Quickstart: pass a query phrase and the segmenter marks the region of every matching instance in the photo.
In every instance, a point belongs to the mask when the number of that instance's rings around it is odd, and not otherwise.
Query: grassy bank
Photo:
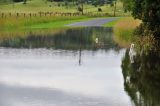
[[[53,28],[66,27],[63,25],[69,24],[75,22],[76,22],[92,19],[92,18],[84,16],[73,16],[75,17],[71,16],[69,17],[65,16],[65,17],[56,16],[54,17],[33,17],[29,18],[28,16],[28,18],[24,17],[17,17],[19,18],[15,17],[1,18],[0,19],[0,30],[10,30],[19,29],[34,28]]]
[[[65,33],[65,30],[69,28],[55,28],[53,29],[25,29],[11,30],[6,30],[0,31],[0,42],[1,40],[10,39],[16,39],[17,37],[22,38],[24,38],[30,35],[39,36],[44,35],[42,36],[47,36],[56,34],[62,32],[60,33]]]
[[[117,19],[110,22],[108,22],[102,26],[109,27],[113,27],[123,18],[118,17],[120,18],[117,17]]]
[[[114,35],[114,40],[118,43],[123,47],[129,46],[129,45],[132,41],[134,37],[134,30],[135,30],[137,26],[139,26],[141,22],[140,20],[136,20],[130,17],[126,18],[122,18],[120,19],[116,22],[115,23],[113,27]]]

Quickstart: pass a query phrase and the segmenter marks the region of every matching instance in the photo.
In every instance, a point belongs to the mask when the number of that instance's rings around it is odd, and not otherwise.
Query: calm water
[[[29,36],[21,37],[16,37],[8,39],[0,39],[0,44],[0,106],[136,106],[146,106],[145,102],[142,102],[146,99],[144,97],[142,101],[137,97],[131,95],[137,95],[142,93],[138,89],[134,90],[137,86],[131,83],[126,83],[126,76],[132,76],[132,74],[127,74],[126,70],[130,70],[127,65],[132,66],[129,65],[129,61],[126,49],[120,47],[114,42],[112,38],[113,34],[111,29],[107,28],[92,28],[83,28],[67,29],[61,32],[48,35],[43,35],[39,34],[35,35],[31,33]],[[157,105],[150,105],[153,106],[159,106],[157,102]],[[98,42],[94,40],[98,38]],[[141,102],[141,104],[137,104]]]

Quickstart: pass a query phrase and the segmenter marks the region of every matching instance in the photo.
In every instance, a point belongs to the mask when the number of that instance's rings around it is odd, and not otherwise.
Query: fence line
[[[78,16],[83,15],[79,12],[73,12],[75,13],[68,12],[64,13],[66,12],[44,12],[30,13],[18,13],[20,12],[12,13],[11,12],[7,13],[1,12],[0,15],[1,18],[13,17],[14,16],[18,18],[19,17],[31,17],[29,18],[34,17],[44,17],[48,16],[46,17],[59,16]],[[86,16],[107,16],[110,14],[106,13],[97,13],[99,12],[95,13],[90,12],[83,14]]]

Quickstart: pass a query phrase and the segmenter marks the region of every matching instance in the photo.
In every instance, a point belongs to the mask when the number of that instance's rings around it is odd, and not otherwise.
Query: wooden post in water
[[[80,44],[79,49],[79,64],[80,66],[82,61],[81,60],[82,56],[81,58],[82,54],[82,33],[81,33],[79,41],[79,46]]]

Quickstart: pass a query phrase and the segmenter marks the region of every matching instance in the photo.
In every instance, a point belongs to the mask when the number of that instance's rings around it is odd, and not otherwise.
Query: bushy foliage
[[[143,23],[142,24],[139,28],[139,33],[142,34],[145,32],[150,32],[147,34],[151,34],[155,36],[160,36],[160,0],[120,0],[123,2],[124,6],[125,9],[132,12],[133,17],[142,20]]]
[[[78,7],[78,11],[81,12],[84,10],[80,7]]]
[[[102,12],[102,9],[100,8],[98,8],[98,12]]]

